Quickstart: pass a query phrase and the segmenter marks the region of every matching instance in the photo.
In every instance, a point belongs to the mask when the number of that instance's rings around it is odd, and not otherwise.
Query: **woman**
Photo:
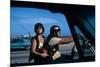
[[[45,44],[44,45],[45,39],[45,38],[43,34],[44,32],[44,28],[42,24],[41,23],[37,23],[34,28],[36,34],[33,38],[32,36],[31,42],[31,46],[30,55],[29,61],[33,59],[34,58],[36,64],[43,64],[47,63],[48,59],[48,57],[47,50],[43,48]]]

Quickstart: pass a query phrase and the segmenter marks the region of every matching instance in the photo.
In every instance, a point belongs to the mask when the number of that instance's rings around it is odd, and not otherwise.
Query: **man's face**
[[[56,31],[55,30],[54,35],[59,36],[60,36],[60,31]]]

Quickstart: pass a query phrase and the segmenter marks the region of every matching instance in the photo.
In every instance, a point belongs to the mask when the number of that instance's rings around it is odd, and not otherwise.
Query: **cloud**
[[[37,22],[50,23],[57,23],[57,20],[56,19],[44,17],[45,18],[39,17],[41,18],[36,18],[32,20],[37,23]]]
[[[51,23],[57,23],[58,21],[56,19],[44,17],[40,17],[38,18],[31,18],[19,19],[19,23],[24,24],[31,24],[39,22],[46,24],[46,23],[51,24],[49,23],[53,24]]]

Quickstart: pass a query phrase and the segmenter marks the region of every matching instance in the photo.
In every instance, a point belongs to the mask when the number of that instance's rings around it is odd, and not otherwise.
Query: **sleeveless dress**
[[[39,55],[37,55],[33,53],[32,52],[32,40],[35,39],[36,39],[37,44],[36,49],[37,52],[42,53],[43,53],[44,47],[45,45],[45,40],[44,43],[43,45],[41,42],[39,44],[38,36],[36,36],[32,38],[31,41],[31,47],[30,51],[29,62],[33,59],[35,60],[35,64],[49,64],[50,62],[50,58],[48,57],[44,58]],[[45,39],[45,37],[43,35],[44,41]]]

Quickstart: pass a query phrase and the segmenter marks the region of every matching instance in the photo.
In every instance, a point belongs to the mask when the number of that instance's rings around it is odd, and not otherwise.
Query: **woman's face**
[[[38,27],[37,28],[37,33],[42,33],[43,32],[43,28],[40,26]]]

